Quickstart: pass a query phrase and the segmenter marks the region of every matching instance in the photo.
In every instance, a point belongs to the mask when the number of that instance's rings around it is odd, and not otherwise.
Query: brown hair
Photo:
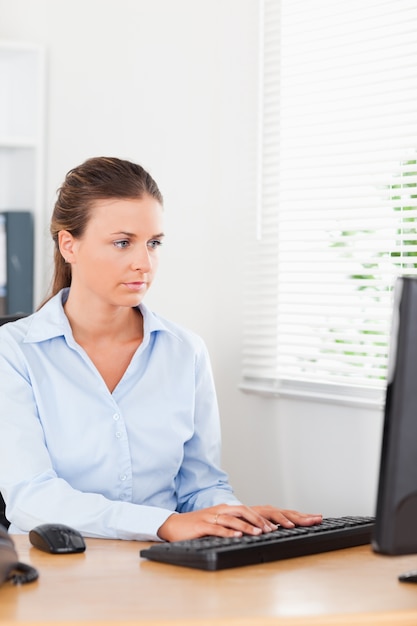
[[[68,172],[62,185],[58,191],[58,195],[51,218],[50,231],[55,244],[54,253],[54,270],[49,294],[40,306],[44,304],[64,287],[69,287],[71,283],[71,266],[65,262],[59,249],[58,238],[59,231],[66,230],[76,238],[81,238],[87,226],[91,213],[91,209],[94,202],[101,199],[113,198],[136,199],[148,195],[152,197],[162,205],[164,200],[155,181],[141,166],[130,161],[107,157],[96,157],[88,160]]]

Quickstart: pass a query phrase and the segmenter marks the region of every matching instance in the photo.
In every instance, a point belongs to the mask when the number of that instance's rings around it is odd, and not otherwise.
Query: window
[[[277,392],[359,398],[372,404],[385,388],[391,318],[393,285],[398,274],[417,275],[417,1],[401,0],[264,0],[261,6],[262,92],[260,111],[260,151],[259,202],[251,218],[251,232],[247,255],[243,371],[243,387]]]

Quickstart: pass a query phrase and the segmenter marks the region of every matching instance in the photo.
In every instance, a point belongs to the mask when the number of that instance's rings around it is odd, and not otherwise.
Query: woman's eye
[[[148,242],[148,246],[153,249],[155,249],[160,246],[162,245],[162,241],[157,239],[153,240],[151,240]]]
[[[119,241],[115,241],[114,243],[115,247],[121,248],[125,248],[129,245],[129,241],[127,240],[121,240]]]

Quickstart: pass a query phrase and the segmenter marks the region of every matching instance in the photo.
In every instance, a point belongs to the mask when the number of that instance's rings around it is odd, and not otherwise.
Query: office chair
[[[7,519],[5,515],[5,502],[0,492],[0,524],[6,528],[10,527],[10,523]],[[0,326],[8,322],[12,322],[26,316],[26,314],[20,313],[21,314],[7,315],[0,315]]]

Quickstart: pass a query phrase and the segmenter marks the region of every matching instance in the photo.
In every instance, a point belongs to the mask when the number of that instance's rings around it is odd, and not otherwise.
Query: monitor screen
[[[0,211],[0,315],[10,315],[20,312],[28,314],[33,311],[34,249],[34,219],[31,212],[22,210]]]
[[[375,551],[385,554],[393,555],[417,553],[417,277],[399,277],[396,282],[394,294],[394,304],[389,355],[384,420],[375,526],[372,544]]]
[[[6,287],[7,281],[6,258],[7,255],[6,250],[6,221],[5,216],[0,213],[0,315],[4,315],[6,312]]]

